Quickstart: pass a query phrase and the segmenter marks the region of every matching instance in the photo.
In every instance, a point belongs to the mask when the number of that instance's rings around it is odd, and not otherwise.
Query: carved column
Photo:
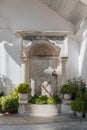
[[[19,37],[20,49],[20,56],[23,57],[23,38],[21,37]]]
[[[60,60],[62,72],[61,83],[62,84],[64,84],[66,80],[66,64],[68,57],[61,57]]]
[[[26,59],[22,57],[21,60],[22,64],[21,62],[21,82],[25,82],[26,80]]]
[[[64,57],[68,57],[68,39],[69,41],[68,37],[68,35],[64,40],[64,51],[63,49],[64,53]]]

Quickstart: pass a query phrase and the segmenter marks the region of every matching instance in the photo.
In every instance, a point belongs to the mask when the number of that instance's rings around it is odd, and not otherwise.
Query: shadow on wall
[[[16,47],[12,44],[14,43],[10,43],[6,41],[2,41],[1,43],[5,50],[12,59],[19,65],[21,64],[20,61],[20,54],[19,47]]]
[[[12,81],[10,79],[3,75],[0,75],[0,91],[2,91],[6,94],[4,95],[7,95],[12,92],[12,91],[15,86],[16,85],[12,84]]]
[[[80,73],[81,77],[83,77],[87,85],[87,70],[86,72],[87,65],[87,43],[86,43],[82,44],[82,45],[80,57],[80,62],[79,60],[80,66]]]

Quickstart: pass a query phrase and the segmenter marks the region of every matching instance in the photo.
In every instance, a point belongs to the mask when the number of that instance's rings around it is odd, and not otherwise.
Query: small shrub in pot
[[[62,95],[63,94],[64,95],[64,99],[71,99],[72,97],[72,95],[75,91],[75,87],[73,87],[73,85],[68,82],[65,84],[61,86],[63,87],[60,87],[60,91]]]
[[[18,99],[13,97],[9,95],[4,97],[3,97],[1,102],[2,108],[3,111],[7,111],[14,112],[18,110],[19,103],[18,105]]]
[[[82,117],[84,112],[84,100],[81,98],[76,98],[75,100],[71,102],[71,107],[74,112],[76,112],[76,113],[78,117]]]
[[[17,87],[17,89],[18,93],[22,93],[25,94],[31,92],[31,87],[30,89],[29,84],[24,82],[25,83],[20,83]]]
[[[23,100],[28,101],[29,95],[30,91],[31,93],[31,87],[30,89],[29,84],[24,82],[25,83],[21,83],[16,87],[18,88],[16,88],[19,96],[19,100],[22,101]]]

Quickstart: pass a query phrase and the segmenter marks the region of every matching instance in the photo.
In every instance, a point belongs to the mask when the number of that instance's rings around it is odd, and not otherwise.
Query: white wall
[[[79,73],[86,83],[87,86],[87,29],[85,29],[83,34],[83,38],[80,46],[80,50],[79,63]]]
[[[16,30],[24,30],[44,31],[73,31],[73,25],[47,7],[38,0],[0,0],[0,74],[3,75],[4,75],[4,77],[10,80],[11,80],[13,86],[16,86],[20,81],[20,58],[19,47],[19,43],[18,39],[15,35]],[[69,52],[70,56],[68,63],[68,68],[69,66],[68,73],[68,77],[72,77],[74,75],[78,73],[78,67],[76,67],[78,58],[78,52],[75,52],[79,49],[78,48],[77,44],[71,40],[70,41],[69,46],[69,50],[71,46],[73,49],[70,53]],[[71,69],[73,66],[73,62],[74,64],[74,68],[72,71]],[[2,44],[1,44],[3,41],[7,41]],[[72,52],[74,51],[75,53]],[[75,60],[74,58],[75,55]],[[11,46],[10,44],[11,42]],[[6,85],[8,85],[7,83]],[[74,48],[75,47],[77,48]],[[71,58],[73,59],[70,59]]]
[[[72,29],[73,25],[65,20],[65,19],[60,16],[47,7],[38,0],[14,0],[16,1],[10,0],[1,0],[0,3],[0,15],[1,21],[5,21],[4,22],[3,24],[7,24],[7,28],[8,27],[14,30],[30,30],[53,31],[68,31],[68,30],[72,31]]]
[[[68,61],[66,65],[67,69],[66,68],[67,79],[73,78],[74,77],[78,77],[79,75],[79,43],[72,37],[71,36],[68,40]]]

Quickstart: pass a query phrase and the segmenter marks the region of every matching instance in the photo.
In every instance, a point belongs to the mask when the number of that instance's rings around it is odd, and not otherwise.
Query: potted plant
[[[12,95],[8,95],[8,96],[3,97],[1,101],[2,110],[9,113],[10,114],[18,111],[18,105],[19,107],[18,103],[18,100],[16,98],[12,97],[10,96]]]
[[[70,100],[72,97],[72,95],[75,91],[75,87],[72,87],[74,86],[70,83],[68,82],[63,85],[62,86],[61,88],[60,86],[60,91],[63,95],[63,98],[66,100]]]
[[[83,117],[84,109],[84,100],[81,98],[76,98],[75,100],[71,102],[71,107],[74,112],[76,112],[76,113],[78,117]]]
[[[24,100],[22,101],[24,101],[28,100],[29,94],[31,91],[31,87],[30,89],[29,84],[24,82],[25,83],[20,83],[17,87],[17,89],[16,87],[19,97],[20,101]]]

